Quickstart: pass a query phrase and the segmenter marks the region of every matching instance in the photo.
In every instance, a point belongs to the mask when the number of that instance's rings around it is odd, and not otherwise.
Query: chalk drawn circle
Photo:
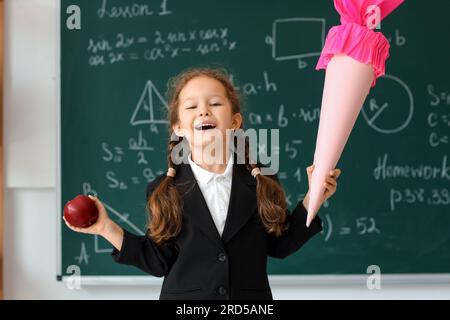
[[[377,86],[371,89],[371,93],[367,97],[361,112],[368,125],[376,131],[380,133],[388,134],[397,133],[407,127],[411,121],[414,110],[414,99],[411,91],[404,81],[392,75],[385,75],[385,77],[377,79]],[[371,101],[376,101],[378,104],[381,101],[388,101],[387,105],[383,106],[377,106],[381,108],[375,111],[371,110]],[[403,99],[401,104],[388,103],[392,101],[392,97]]]

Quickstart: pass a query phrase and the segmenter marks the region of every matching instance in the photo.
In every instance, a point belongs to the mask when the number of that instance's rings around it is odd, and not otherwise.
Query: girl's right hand
[[[107,213],[106,210],[101,202],[98,198],[94,196],[88,195],[89,198],[94,201],[95,204],[99,213],[98,219],[94,224],[89,227],[85,228],[78,228],[73,226],[69,224],[63,216],[63,219],[68,228],[76,232],[82,233],[89,234],[103,235],[106,229],[108,224],[112,222]]]

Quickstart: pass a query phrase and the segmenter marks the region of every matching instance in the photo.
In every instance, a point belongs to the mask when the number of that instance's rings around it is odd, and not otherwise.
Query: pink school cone
[[[374,75],[372,66],[362,63],[344,55],[335,55],[328,64],[326,72],[319,126],[314,157],[314,168],[311,179],[310,194],[308,209],[307,226],[311,223],[318,211],[320,206],[322,196],[326,190],[323,184],[330,171],[334,169],[341,155],[366,97],[370,89]]]
[[[341,17],[341,24],[330,29],[316,69],[326,69],[326,73],[322,101],[320,119],[313,164],[314,168],[311,180],[307,220],[305,225],[309,226],[319,210],[322,197],[325,191],[324,183],[330,171],[336,167],[371,85],[374,86],[377,78],[385,74],[385,62],[389,56],[389,43],[382,33],[369,29],[368,24],[376,15],[377,8],[380,20],[388,15],[404,1],[402,0],[334,0],[334,4]]]

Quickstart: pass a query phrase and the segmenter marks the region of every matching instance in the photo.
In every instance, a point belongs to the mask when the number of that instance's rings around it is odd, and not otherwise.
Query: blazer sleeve
[[[162,245],[158,245],[148,236],[148,232],[143,236],[135,235],[124,228],[124,235],[121,249],[120,251],[114,248],[111,254],[113,258],[117,263],[135,266],[145,272],[157,277],[161,277],[166,275],[170,269],[177,255],[177,251],[171,240]],[[161,179],[159,177],[148,184],[146,191],[147,200],[156,186],[157,186]]]
[[[302,247],[309,239],[322,230],[322,222],[318,214],[311,223],[309,227],[306,227],[306,222],[307,212],[301,200],[291,214],[287,213],[287,219],[288,229],[284,231],[279,238],[272,234],[269,235],[269,256],[282,259],[292,254]]]

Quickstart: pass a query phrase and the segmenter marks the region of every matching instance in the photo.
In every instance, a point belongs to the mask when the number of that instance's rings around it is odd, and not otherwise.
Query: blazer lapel
[[[237,164],[233,164],[233,175],[229,205],[223,233],[221,238],[214,223],[207,205],[202,193],[196,181],[189,164],[181,164],[178,168],[175,183],[182,194],[184,201],[183,207],[185,219],[191,219],[192,223],[196,224],[202,232],[212,240],[217,246],[223,250],[224,243],[230,241],[233,237],[245,224],[255,212],[257,205],[256,193],[255,191],[256,181],[245,167],[245,165]]]
[[[230,199],[226,222],[222,236],[223,243],[230,241],[235,234],[240,230],[255,212],[257,205],[256,193],[255,191],[256,181],[245,167],[245,165],[235,164],[233,167],[233,175]]]
[[[175,183],[182,194],[183,202],[184,219],[190,219],[192,223],[193,223],[221,249],[223,250],[223,244],[205,200],[191,169],[189,164],[181,164],[177,169],[177,173]]]

